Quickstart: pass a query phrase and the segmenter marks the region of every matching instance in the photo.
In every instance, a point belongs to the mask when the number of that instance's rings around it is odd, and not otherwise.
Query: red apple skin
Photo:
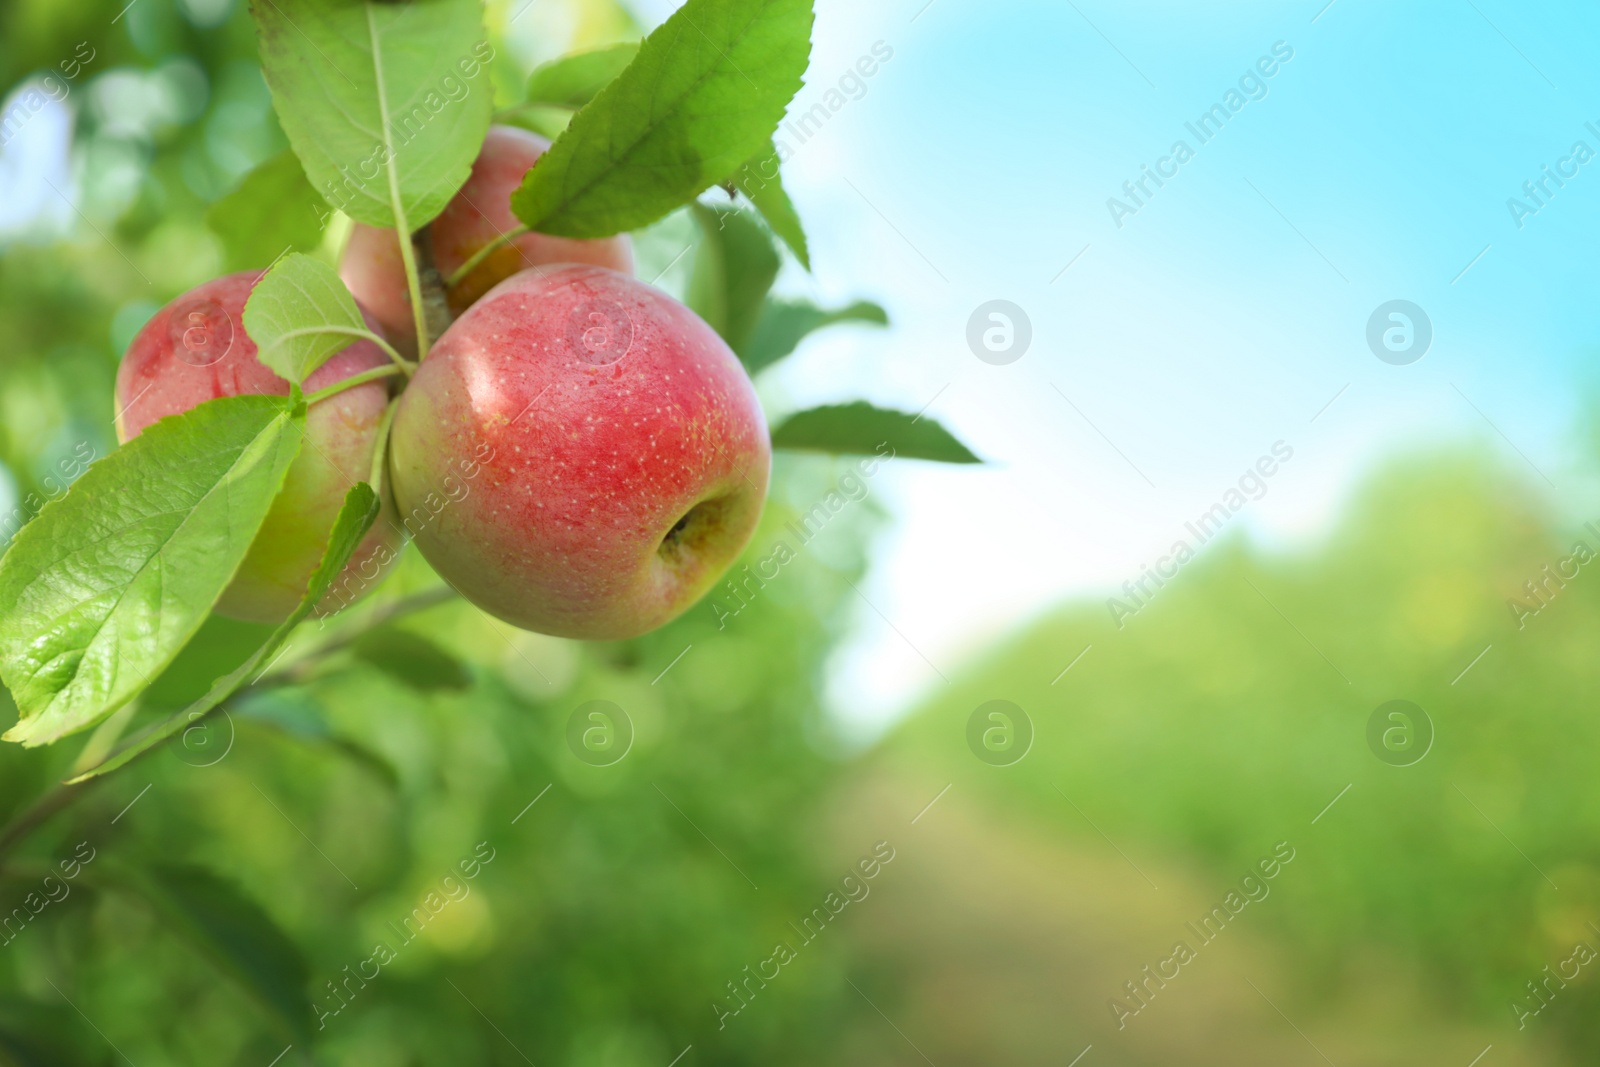
[[[736,559],[754,532],[765,498],[771,460],[768,428],[750,379],[722,339],[691,311],[652,287],[602,267],[568,265],[523,271],[497,286],[448,329],[424,360],[398,405],[391,444],[391,481],[406,529],[440,575],[480,608],[516,626],[558,636],[621,640],[659,627],[689,608]]]
[[[389,401],[387,383],[383,379],[356,386],[317,403],[309,408],[303,447],[287,473],[285,485],[216,610],[237,619],[276,624],[285,620],[299,603],[327,545],[329,534],[350,487],[370,476],[379,423]],[[116,430],[120,441],[128,442],[157,420],[189,410],[204,401],[233,395],[289,395],[290,385],[257,360],[257,348],[244,330],[241,311],[261,271],[228,275],[195,288],[157,312],[135,337],[118,369]],[[371,588],[396,555],[400,539],[392,502],[386,501],[384,511],[319,610],[331,611]],[[388,356],[370,341],[360,339],[328,360],[304,383],[307,394],[388,362]],[[193,317],[199,300],[210,310]]]
[[[517,127],[491,126],[467,182],[429,227],[434,264],[442,277],[447,279],[487,244],[523,225],[510,208],[511,195],[522,183],[527,172],[550,147],[549,140]],[[394,231],[356,224],[341,260],[340,273],[357,300],[370,310],[401,350],[415,357],[416,333],[400,250]],[[634,267],[631,244],[626,234],[592,241],[529,233],[501,246],[446,294],[451,313],[459,315],[500,282],[523,269],[561,263],[592,264],[632,275]]]

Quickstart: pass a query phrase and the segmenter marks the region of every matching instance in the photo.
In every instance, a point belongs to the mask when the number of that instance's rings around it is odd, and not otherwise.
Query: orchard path
[[[881,838],[895,846],[898,856],[873,883],[871,895],[840,917],[873,1002],[852,1018],[840,1040],[848,1064],[878,1067],[1066,1067],[1090,1044],[1078,1067],[1299,1067],[1467,1067],[1491,1043],[1479,1067],[1567,1067],[1561,1051],[1507,1025],[1493,1030],[1451,1019],[1417,982],[1408,981],[1403,963],[1370,950],[1353,954],[1336,989],[1320,996],[1289,981],[1298,968],[1251,910],[1285,905],[1275,894],[1250,905],[1120,1032],[1107,1005],[1124,983],[1169,954],[1176,939],[1197,943],[1184,926],[1207,912],[1227,887],[1142,854],[1132,855],[1150,882],[1086,825],[1082,836],[1067,840],[1019,817],[978,809],[954,787],[912,824],[912,818],[948,781],[868,761],[830,809],[820,875],[836,878]]]

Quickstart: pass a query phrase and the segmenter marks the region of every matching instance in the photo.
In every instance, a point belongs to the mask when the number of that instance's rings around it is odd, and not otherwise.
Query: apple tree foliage
[[[214,400],[169,418],[99,461],[23,528],[0,562],[0,676],[19,714],[4,740],[32,747],[95,731],[54,804],[184,732],[227,704],[242,708],[273,681],[276,658],[351,557],[378,515],[378,491],[365,482],[351,490],[300,606],[281,627],[255,634],[228,670],[174,704],[158,699],[171,669],[208,639],[207,617],[244,559],[302,444],[307,406],[321,399],[300,387],[321,364],[356,338],[369,337],[391,353],[396,365],[366,375],[406,373],[407,361],[369,329],[336,272],[303,252],[323,240],[307,206],[321,202],[353,220],[415,234],[434,219],[464,182],[494,115],[488,89],[452,99],[439,119],[427,105],[487,44],[479,0],[255,0],[252,6],[261,63],[289,149],[265,161],[208,213],[231,269],[270,267],[245,307],[244,324],[264,364],[292,384],[289,397],[243,396]],[[837,323],[888,324],[883,309],[863,301],[831,309],[771,294],[787,254],[811,269],[806,233],[782,181],[773,136],[808,67],[813,19],[811,0],[690,0],[641,42],[570,55],[533,71],[522,99],[498,117],[550,134],[555,143],[512,196],[511,207],[530,231],[597,239],[646,227],[673,213],[687,211],[701,235],[687,299],[755,375],[783,360],[811,333]],[[214,875],[173,867],[122,879],[206,949],[293,1041],[310,1041],[301,967],[265,914]],[[899,457],[968,464],[978,458],[933,420],[857,402],[801,411],[776,422],[772,444],[780,449],[869,455],[887,441]],[[425,641],[389,648],[395,638],[370,635],[356,642],[356,653],[422,686],[455,684],[461,669]],[[422,355],[430,341],[415,247],[401,241]],[[136,730],[124,730],[141,701],[169,712]],[[24,827],[0,839],[0,856],[14,846]]]

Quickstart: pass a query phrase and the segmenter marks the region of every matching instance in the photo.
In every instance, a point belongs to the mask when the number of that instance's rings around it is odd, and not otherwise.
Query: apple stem
[[[387,465],[388,448],[391,429],[399,398],[397,397],[388,404],[379,424],[372,465],[369,477],[369,483],[378,497],[382,499],[383,480]]]
[[[363,331],[362,335],[376,344],[388,355],[398,371],[405,374],[409,378],[416,368],[416,364],[408,360],[383,338],[374,333]]]
[[[510,231],[502,233],[475,253],[459,268],[446,279],[446,286],[452,289],[456,287],[476,268],[498,249],[531,232],[530,226],[522,225]]]
[[[349,389],[368,382],[404,373],[410,374],[403,366],[385,365],[351,376],[306,396],[307,406],[311,405]]]
[[[400,372],[405,373],[408,377],[414,372],[416,365],[403,357],[384,337],[364,328],[346,327],[330,324],[289,331],[279,336],[271,348],[275,349],[279,345],[288,340],[302,336],[329,334],[349,336],[368,340],[374,343],[388,355]]]

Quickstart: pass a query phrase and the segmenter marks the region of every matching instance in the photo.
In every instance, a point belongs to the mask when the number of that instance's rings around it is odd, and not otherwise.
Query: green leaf
[[[526,101],[495,119],[532,131],[553,141],[564,133],[576,110],[588,104],[600,91],[623,71],[638,53],[639,42],[631,42],[566,56],[540,66],[530,75]]]
[[[306,990],[311,970],[298,947],[264,910],[233,883],[199,867],[184,865],[158,865],[138,871],[125,867],[109,867],[97,872],[98,881],[132,892],[145,900],[160,919],[226,976],[240,985],[270,1016],[287,1040],[309,1046],[313,1011]]]
[[[773,448],[841,454],[877,455],[886,445],[892,457],[930,460],[949,463],[980,463],[980,459],[938,423],[902,412],[877,408],[863,401],[816,408],[794,414],[772,433]]]
[[[640,43],[630,42],[590,51],[568,55],[537,67],[530,76],[527,91],[527,103],[553,105],[574,109],[584,107],[607,85],[621,74],[639,52]]]
[[[744,165],[733,179],[733,184],[757,209],[777,236],[781,238],[808,271],[811,267],[808,243],[800,218],[781,180],[778,151],[770,142],[767,147]]]
[[[839,323],[854,322],[887,326],[889,321],[886,310],[874,303],[861,301],[836,310],[825,310],[808,301],[785,301],[769,299],[752,334],[741,348],[736,349],[748,372],[752,374],[790,355],[802,340],[812,332]]]
[[[314,187],[333,206],[368,225],[414,231],[434,218],[463,184],[482,145],[492,113],[492,90],[487,64],[494,54],[484,37],[480,0],[420,0],[410,3],[382,3],[371,0],[254,0],[252,7],[258,30],[261,61],[280,122]]]
[[[225,270],[236,271],[264,268],[286,251],[308,251],[320,243],[328,210],[321,196],[312,187],[294,151],[285,149],[253,169],[235,190],[216,201],[206,212],[205,223],[223,241]]]
[[[541,232],[579,238],[597,238],[646,226],[723,180],[769,144],[809,62],[812,0],[690,0],[645,40],[633,62],[581,111],[512,197],[512,208],[524,223]]]
[[[302,398],[251,395],[211,400],[180,416],[164,419],[89,469],[60,500],[50,503],[20,534],[0,563],[0,675],[20,708],[21,720],[3,738],[34,747],[89,727],[131,699],[160,673],[197,631],[241,563],[301,446],[306,411]]]
[[[242,314],[245,330],[258,347],[258,359],[281,377],[300,385],[332,355],[348,346],[355,337],[371,335],[353,298],[333,267],[300,252],[284,256],[254,287]]]
[[[703,235],[697,250],[686,303],[722,336],[736,352],[754,332],[766,296],[782,266],[778,250],[768,231],[749,213],[731,209],[715,209],[696,202],[690,206]]]
[[[403,630],[390,628],[371,631],[359,638],[354,647],[355,655],[407,685],[422,691],[461,690],[471,686],[471,676],[459,660],[425,637]]]
[[[379,513],[381,503],[371,486],[363,482],[352,487],[337,518],[321,563],[309,582],[307,593],[290,617],[275,630],[265,643],[239,667],[215,681],[207,693],[184,710],[142,731],[126,742],[102,763],[71,779],[75,783],[97,777],[123,766],[196,723],[214,710],[267,667],[294,630],[320,603],[357,549]]]

